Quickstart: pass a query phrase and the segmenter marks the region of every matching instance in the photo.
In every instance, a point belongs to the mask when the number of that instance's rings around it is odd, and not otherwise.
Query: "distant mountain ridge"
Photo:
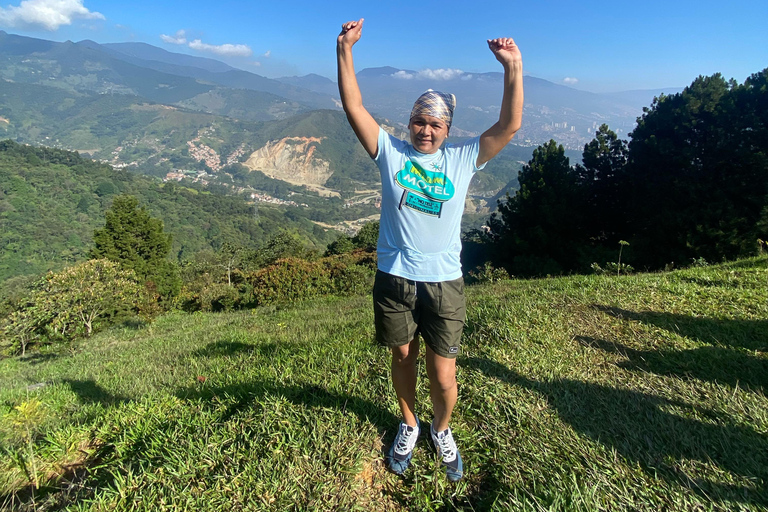
[[[337,86],[331,79],[317,75],[272,79],[238,69],[213,59],[175,53],[144,43],[113,43],[101,44],[89,41],[59,43],[13,35],[0,31],[0,55],[8,58],[0,71],[0,77],[19,82],[44,84],[54,80],[57,86],[103,93],[135,94],[151,100],[244,119],[262,119],[269,116],[250,112],[249,104],[261,94],[267,93],[294,103],[294,107],[288,110],[274,109],[272,119],[309,109],[340,108]],[[592,138],[598,126],[605,122],[622,137],[626,137],[645,107],[659,94],[680,92],[680,88],[612,93],[590,93],[530,76],[525,76],[526,99],[523,128],[515,140],[523,145],[538,145],[552,138],[572,149],[579,149]],[[390,66],[362,69],[357,74],[367,108],[375,114],[405,125],[411,104],[420,93],[429,88],[455,93],[458,99],[454,122],[454,134],[460,136],[478,135],[497,120],[503,76],[501,72],[471,73],[408,70]],[[256,108],[263,108],[264,98],[255,100]],[[233,93],[234,89],[255,91],[249,94]],[[8,73],[8,65],[18,68],[12,73]]]
[[[158,176],[184,169],[207,169],[214,172],[236,161],[242,162],[268,145],[286,149],[286,155],[273,157],[285,167],[273,170],[276,176],[288,176],[293,171],[288,162],[297,162],[296,148],[277,142],[313,136],[321,141],[306,146],[307,159],[321,159],[315,164],[329,169],[319,174],[335,188],[370,187],[378,178],[374,167],[360,150],[340,110],[337,85],[328,78],[317,75],[269,79],[211,59],[175,53],[144,43],[53,42],[0,32],[0,119],[0,135],[22,142],[80,150],[119,167],[130,166]],[[481,133],[497,120],[503,75],[499,72],[467,73],[416,71],[387,66],[360,70],[358,78],[367,107],[376,117],[403,133],[413,100],[428,87],[456,93],[458,100],[451,136],[461,138]],[[532,77],[525,77],[526,99],[523,128],[514,142],[530,148],[553,137],[569,149],[581,150],[600,124],[607,123],[624,137],[654,94],[637,91],[612,95],[588,93]],[[478,177],[476,190],[487,196],[514,181],[519,160],[527,160],[526,150],[506,152],[513,158],[489,166],[486,178]],[[339,115],[325,115],[334,109]]]
[[[606,94],[590,93],[527,75],[524,79],[525,99],[523,127],[516,137],[516,144],[537,145],[553,138],[571,149],[583,149],[583,145],[593,138],[598,127],[605,122],[624,139],[633,128],[644,106],[649,106],[661,90]],[[388,67],[362,69],[357,76],[365,104],[371,112],[406,125],[411,106],[416,98],[428,88],[456,94],[457,106],[454,116],[453,129],[456,135],[470,136],[480,134],[498,120],[503,80],[503,72],[473,73],[417,72]],[[303,82],[303,86],[312,88],[312,82]],[[671,89],[665,92],[677,92],[681,89]]]

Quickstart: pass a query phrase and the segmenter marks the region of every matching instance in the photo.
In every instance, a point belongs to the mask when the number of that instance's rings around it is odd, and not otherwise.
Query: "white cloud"
[[[223,56],[234,57],[247,57],[251,56],[253,52],[249,46],[240,44],[232,44],[212,45],[202,42],[200,39],[196,39],[188,43],[189,48],[200,51],[212,53]]]
[[[461,69],[440,69],[424,69],[414,74],[401,70],[396,72],[391,75],[395,78],[409,80],[413,79],[422,80],[449,80],[457,78],[461,78],[463,80],[468,80],[472,79],[472,75],[465,74]]]
[[[98,19],[102,20],[106,19],[101,13],[88,10],[83,4],[83,0],[23,0],[19,6],[0,7],[0,26],[15,28],[41,28],[51,31],[56,30],[63,25],[71,25],[74,19]]]
[[[576,78],[570,77],[565,77],[563,80],[564,83],[568,85],[574,85],[580,81]]]
[[[464,71],[457,69],[447,69],[441,68],[439,69],[428,69],[422,70],[418,72],[418,78],[424,79],[443,80],[449,80],[460,77],[464,74]]]
[[[174,36],[170,36],[163,34],[160,35],[160,38],[165,42],[171,44],[182,45],[187,43],[186,35],[185,34],[185,30],[178,30]]]
[[[414,78],[414,75],[406,72],[406,71],[401,70],[391,75],[395,78],[409,80]]]
[[[271,55],[271,50],[268,50],[261,56],[268,59]]]

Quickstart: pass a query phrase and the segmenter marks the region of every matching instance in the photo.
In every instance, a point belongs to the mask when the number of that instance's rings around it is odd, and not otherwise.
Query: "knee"
[[[414,347],[413,344],[408,344],[401,346],[392,348],[392,365],[403,368],[415,365],[418,355],[418,347]]]
[[[430,385],[443,393],[450,391],[457,387],[456,375],[455,372],[445,371],[439,371],[430,377]]]

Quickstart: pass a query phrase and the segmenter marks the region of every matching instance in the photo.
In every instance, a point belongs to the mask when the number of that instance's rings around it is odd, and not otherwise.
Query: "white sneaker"
[[[418,439],[420,431],[420,423],[417,417],[416,421],[417,425],[414,427],[410,426],[403,422],[399,423],[398,433],[391,446],[387,454],[388,466],[395,474],[403,474],[407,469],[410,463],[413,449]]]
[[[461,479],[463,475],[463,463],[461,457],[450,428],[440,432],[436,432],[431,424],[430,429],[432,440],[442,461],[442,463],[446,468],[446,474],[449,481],[455,482]]]

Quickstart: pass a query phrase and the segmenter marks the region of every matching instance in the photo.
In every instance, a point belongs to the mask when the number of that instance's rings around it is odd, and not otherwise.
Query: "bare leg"
[[[391,373],[393,385],[405,423],[411,426],[416,426],[415,406],[416,394],[417,370],[417,361],[419,350],[419,343],[416,337],[409,343],[399,347],[392,347],[392,354]]]
[[[431,348],[427,345],[426,352],[427,371],[430,381],[430,393],[433,405],[434,415],[434,421],[433,426],[435,431],[439,432],[448,428],[451,416],[457,400],[456,363],[456,359],[443,357],[434,353]]]

